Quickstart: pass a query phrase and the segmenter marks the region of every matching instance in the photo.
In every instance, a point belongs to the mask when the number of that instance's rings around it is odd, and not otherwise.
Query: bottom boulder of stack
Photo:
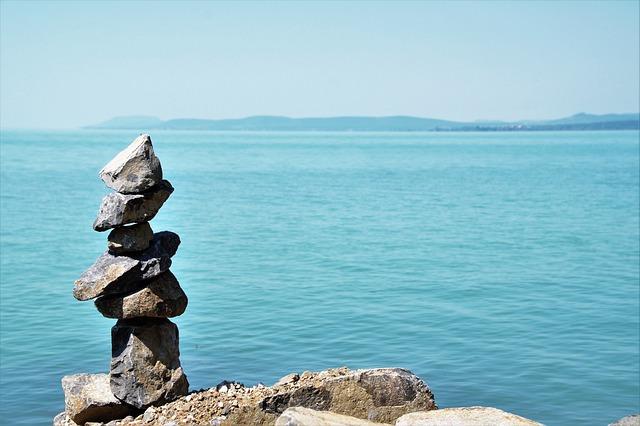
[[[188,384],[187,378],[180,365],[179,356],[179,338],[177,325],[166,319],[140,318],[126,320],[120,319],[112,329],[112,353],[110,379],[110,387],[112,392],[118,399],[139,409],[168,402],[188,393]]]
[[[110,389],[109,375],[105,374],[76,374],[61,378],[65,399],[65,412],[67,417],[72,421],[78,424],[83,424],[86,422],[93,421],[107,422],[114,419],[120,419],[126,416],[137,412],[134,407],[129,406],[115,398]]]

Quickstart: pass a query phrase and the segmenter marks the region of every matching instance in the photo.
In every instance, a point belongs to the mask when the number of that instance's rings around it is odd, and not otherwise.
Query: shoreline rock
[[[268,387],[259,384],[250,388],[235,382],[225,381],[220,386],[191,393],[167,404],[150,408],[143,414],[131,420],[121,422],[121,426],[163,426],[172,420],[177,426],[200,425],[236,426],[241,425],[274,425],[278,418],[290,407],[303,407],[355,417],[373,422],[392,424],[398,417],[410,412],[437,409],[433,394],[423,381],[408,370],[396,368],[386,368],[362,370],[350,370],[345,367],[317,372],[305,372],[298,374],[298,380]]]
[[[504,426],[543,426],[542,424],[520,416],[491,407],[473,406],[469,407],[443,408],[433,411],[425,411],[410,413],[401,417],[396,421],[395,426],[440,426],[445,425],[468,426],[481,425]]]

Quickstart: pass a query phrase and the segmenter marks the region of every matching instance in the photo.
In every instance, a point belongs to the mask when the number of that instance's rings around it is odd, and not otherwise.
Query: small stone
[[[142,419],[142,420],[146,422],[150,422],[154,419],[156,415],[156,411],[154,407],[149,407],[144,413]]]
[[[174,190],[169,181],[163,180],[159,184],[145,192],[140,194],[130,194],[128,195],[115,192],[107,195],[103,199],[97,217],[94,222],[93,226],[94,230],[101,232],[108,229],[132,223],[140,223],[150,221],[157,213],[161,207]]]
[[[111,390],[116,397],[124,402],[140,409],[169,402],[188,393],[188,381],[180,365],[179,356],[179,339],[177,326],[167,319],[137,318],[139,319],[119,320],[112,329],[112,352],[110,382]]]
[[[120,401],[112,394],[109,384],[109,375],[105,374],[77,374],[63,377],[62,382],[65,398],[65,411],[67,416],[74,422],[80,424],[93,421],[106,422],[115,419],[119,419],[129,414],[133,409]]]
[[[292,373],[283,377],[277,381],[274,385],[274,387],[285,385],[290,383],[294,383],[298,381],[301,377],[296,373]]]
[[[155,234],[152,242],[149,248],[143,252],[132,256],[116,256],[107,251],[86,271],[75,282],[73,293],[75,298],[82,301],[91,299],[108,294],[121,294],[139,290],[144,284],[139,283],[143,280],[152,278],[167,270],[171,264],[171,257],[175,254],[180,243],[180,239],[178,235],[172,232],[164,231]]]
[[[462,426],[491,425],[528,426],[543,426],[539,423],[492,407],[482,407],[477,406],[473,407],[447,408],[428,411],[423,411],[406,414],[396,420],[395,426],[429,426],[452,425]]]
[[[148,248],[153,238],[153,232],[148,222],[127,226],[117,227],[110,232],[108,236],[108,250],[115,254],[123,254],[142,251]]]
[[[219,408],[223,408],[224,406],[224,402],[220,401],[217,403],[217,405]]]
[[[121,193],[137,193],[142,192],[158,184],[162,179],[162,170],[160,162],[154,152],[150,136],[146,134],[142,134],[133,141],[129,146],[119,153],[99,171],[99,176],[109,188]]]
[[[218,390],[221,393],[225,393],[229,390],[228,389],[226,385],[221,386]]]
[[[187,297],[173,274],[169,270],[149,280],[144,288],[127,295],[109,295],[98,298],[95,302],[96,307],[103,316],[110,318],[126,319],[140,317],[168,318],[178,316],[185,312],[188,302]]]

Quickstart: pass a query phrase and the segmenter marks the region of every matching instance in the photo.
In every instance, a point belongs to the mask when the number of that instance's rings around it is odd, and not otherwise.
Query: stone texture
[[[408,412],[420,410],[430,410],[436,408],[433,395],[425,383],[409,371],[396,368],[375,369],[351,371],[344,369],[344,374],[320,376],[320,381],[316,380],[310,383],[304,379],[306,373],[301,375],[298,381],[282,386],[273,386],[277,393],[262,399],[255,408],[234,411],[228,418],[228,424],[272,424],[287,408],[300,406],[321,411],[328,411],[382,423],[391,423],[398,417]]]
[[[129,146],[119,153],[108,163],[100,170],[99,175],[106,185],[116,191],[122,193],[138,193],[143,192],[158,184],[162,179],[162,170],[160,162],[154,152],[150,136],[146,134],[142,134],[133,141]]]
[[[140,318],[128,320],[119,320],[112,330],[112,353],[110,379],[111,390],[117,398],[137,408],[145,408],[151,405],[156,405],[165,403],[186,394],[188,390],[188,381],[180,365],[179,356],[179,339],[177,326],[167,319],[154,319]]]
[[[431,411],[416,412],[405,415],[399,418],[395,424],[397,426],[475,426],[481,425],[504,426],[541,426],[541,424],[536,422],[495,408],[487,407],[462,407],[458,408],[448,408]]]
[[[65,413],[70,421],[80,424],[91,421],[100,421],[102,422],[122,418],[131,413],[133,409],[115,398],[110,389],[109,378],[108,374],[75,374],[77,375],[65,376],[62,380],[62,386],[65,397]],[[59,424],[63,424],[67,419],[57,417]]]
[[[146,282],[145,288],[127,295],[109,295],[98,298],[95,304],[100,313],[106,317],[111,318],[126,319],[140,317],[150,317],[163,318],[179,316],[185,311],[188,301],[187,297],[175,277],[169,270]]]
[[[145,284],[140,281],[152,278],[169,269],[171,262],[171,257],[175,254],[180,243],[178,235],[172,232],[164,231],[155,234],[152,242],[149,248],[141,253],[129,256],[119,256],[111,254],[107,251],[86,271],[75,282],[73,293],[75,298],[79,300],[87,300],[109,294],[121,294],[139,290]]]
[[[93,227],[96,231],[104,231],[111,228],[133,223],[140,223],[150,221],[157,213],[161,207],[174,190],[170,183],[166,180],[162,180],[159,184],[145,192],[140,194],[122,194],[115,192],[109,194],[103,198],[97,217],[94,222]]]
[[[636,414],[632,415],[626,416],[609,425],[610,426],[640,426],[640,414]]]
[[[153,231],[148,221],[143,223],[127,226],[118,227],[112,230],[108,236],[108,250],[114,254],[124,254],[143,251],[148,248],[153,238]]]
[[[360,426],[391,425],[380,423],[376,423],[366,420],[325,411],[318,411],[302,407],[293,407],[287,409],[276,421],[275,426]]]

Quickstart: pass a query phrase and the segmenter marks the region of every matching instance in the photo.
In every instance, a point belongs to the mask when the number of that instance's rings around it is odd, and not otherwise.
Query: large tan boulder
[[[65,413],[69,420],[78,424],[84,424],[85,422],[96,421],[105,422],[114,419],[119,419],[124,417],[133,412],[133,409],[117,399],[110,390],[109,375],[105,374],[77,374],[69,376],[62,377],[62,386],[65,398]],[[64,424],[65,416],[57,416],[59,424]]]
[[[391,426],[388,424],[376,423],[366,420],[325,411],[318,411],[302,407],[290,407],[276,420],[275,426],[367,426],[384,425]]]
[[[540,423],[491,407],[485,407],[476,406],[472,407],[448,408],[429,411],[416,412],[404,415],[396,421],[395,426],[483,426],[487,425],[496,426],[541,426]]]

